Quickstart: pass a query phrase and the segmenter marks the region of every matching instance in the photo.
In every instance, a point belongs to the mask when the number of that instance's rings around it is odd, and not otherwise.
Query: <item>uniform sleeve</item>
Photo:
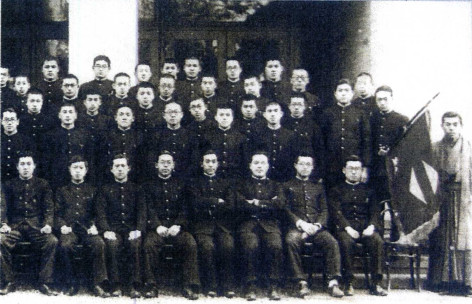
[[[43,189],[43,195],[42,200],[43,208],[43,220],[44,218],[43,226],[48,225],[52,227],[54,226],[54,205],[53,194],[51,188],[47,182],[44,182]]]
[[[7,207],[5,194],[3,186],[0,189],[0,225],[7,224],[8,226],[7,211]]]
[[[55,199],[56,207],[56,209],[55,228],[58,229],[63,226],[68,224],[64,218],[65,212],[65,203],[62,189],[58,189],[56,193]]]
[[[378,229],[379,231],[380,221],[380,205],[376,198],[375,199],[374,193],[373,191],[369,191],[369,225],[374,225],[377,231]]]
[[[359,123],[360,123],[361,136],[362,156],[363,161],[366,167],[371,167],[371,135],[369,119],[364,113],[362,113],[361,118]]]
[[[146,226],[146,219],[147,221],[146,214],[146,205],[144,193],[141,187],[139,187],[137,192],[137,230],[141,231],[143,233],[145,232]]]
[[[294,196],[293,198],[293,193],[289,186],[284,184],[283,189],[286,200],[286,202],[284,210],[289,221],[293,226],[296,226],[297,221],[301,219],[301,218],[297,216],[293,211],[292,213],[291,207],[293,204]]]
[[[329,207],[330,215],[332,218],[334,223],[339,230],[343,230],[351,224],[348,221],[344,216],[342,212],[340,198],[340,194],[338,190],[336,189],[332,189],[329,194],[328,196],[329,200]]]
[[[324,189],[317,197],[318,202],[317,202],[320,209],[320,213],[318,215],[315,221],[315,223],[321,224],[323,227],[327,227],[328,215],[328,208],[326,195]]]
[[[98,195],[96,205],[96,219],[98,227],[99,230],[104,231],[110,231],[111,229],[107,220],[107,214],[106,210],[107,204],[107,199],[105,194],[103,193],[108,189],[104,188],[101,188]]]

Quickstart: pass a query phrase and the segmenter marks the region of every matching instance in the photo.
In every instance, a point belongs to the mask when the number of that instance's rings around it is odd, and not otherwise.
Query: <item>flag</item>
[[[430,221],[439,209],[439,205],[436,196],[438,192],[439,184],[438,174],[433,165],[432,152],[432,145],[430,135],[430,125],[429,112],[425,107],[405,126],[405,130],[391,150],[387,159],[389,168],[389,180],[392,206],[398,214],[399,220],[403,227],[403,231],[406,235],[426,222]]]

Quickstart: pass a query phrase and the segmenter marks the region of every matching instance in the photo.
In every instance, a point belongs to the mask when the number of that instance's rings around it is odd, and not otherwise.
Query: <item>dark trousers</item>
[[[217,287],[217,273],[219,274],[218,279],[220,277],[222,290],[234,290],[234,237],[229,233],[221,231],[215,231],[213,235],[203,234],[195,234],[195,239],[198,247],[200,264],[200,271],[205,279],[205,287],[209,290],[216,291]]]
[[[156,285],[155,270],[160,268],[160,253],[164,244],[172,244],[178,253],[179,262],[182,267],[182,277],[183,285],[187,287],[200,285],[198,270],[197,243],[191,234],[187,232],[180,232],[176,237],[162,237],[154,231],[147,234],[144,244],[144,257],[145,279],[145,283],[152,285]]]
[[[362,243],[370,257],[371,264],[370,267],[371,276],[373,284],[378,284],[382,279],[382,270],[383,248],[383,241],[379,234],[375,231],[372,236],[365,237],[361,236],[358,240],[353,239],[347,232],[343,231],[337,234],[340,246],[343,270],[344,281],[348,283],[352,282],[353,278],[353,258],[355,251],[356,242]]]
[[[280,280],[281,276],[281,268],[283,264],[283,250],[281,234],[276,232],[270,233],[266,232],[260,225],[256,225],[251,231],[239,231],[239,238],[241,243],[243,274],[246,285],[253,283],[257,280],[257,270],[260,269],[266,274],[271,283],[277,284]]]
[[[13,281],[14,277],[12,266],[12,255],[11,251],[15,248],[17,242],[23,239],[27,240],[31,242],[35,250],[40,252],[41,256],[40,261],[39,284],[49,284],[53,282],[53,276],[55,257],[58,240],[53,234],[43,234],[37,229],[33,228],[28,225],[20,225],[17,230],[13,230],[9,233],[5,234],[1,234],[1,246],[2,266],[2,270],[1,272],[4,280],[9,282]]]
[[[123,284],[127,282],[125,279],[124,273],[125,271],[130,275],[128,282],[137,285],[141,284],[141,265],[140,261],[142,237],[133,240],[129,240],[129,232],[123,232],[119,233],[115,231],[116,240],[103,239],[106,245],[106,255],[108,274],[109,281],[113,284]]]
[[[108,279],[107,275],[105,253],[105,241],[98,235],[76,234],[72,232],[68,234],[61,234],[59,239],[58,252],[60,259],[62,262],[62,273],[64,278],[69,281],[68,284],[76,283],[76,275],[73,271],[73,259],[77,254],[76,245],[80,243],[84,245],[84,252],[88,259],[83,259],[84,265],[81,265],[84,269],[88,278],[92,277],[94,285],[99,285]]]
[[[289,278],[295,281],[306,280],[308,276],[303,272],[301,257],[300,255],[305,242],[313,242],[314,248],[319,248],[324,255],[324,266],[328,280],[340,278],[341,272],[341,258],[338,243],[334,237],[326,230],[322,230],[306,239],[302,239],[302,232],[292,228],[286,235],[285,239],[287,250],[287,258],[288,274]]]

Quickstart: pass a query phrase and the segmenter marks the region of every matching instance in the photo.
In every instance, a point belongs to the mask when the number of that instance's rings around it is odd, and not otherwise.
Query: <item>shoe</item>
[[[65,294],[71,296],[73,296],[77,294],[79,290],[79,287],[76,285],[72,285],[66,289],[64,293]]]
[[[333,286],[329,288],[330,297],[331,296],[337,298],[341,298],[345,295],[343,291],[340,289],[338,285],[333,285]]]
[[[214,291],[208,291],[207,294],[208,297],[215,298],[217,295],[218,294]]]
[[[236,296],[235,292],[233,291],[226,291],[224,295],[226,298],[232,298]]]
[[[256,299],[255,289],[254,286],[250,285],[247,288],[245,296],[245,299],[248,301],[255,301]]]
[[[141,293],[138,291],[133,287],[132,287],[129,294],[130,298],[134,299],[139,298],[141,297]]]
[[[353,296],[355,293],[355,291],[353,287],[352,283],[349,283],[345,289],[344,291],[344,295],[347,296]]]
[[[276,287],[272,287],[269,293],[269,300],[278,301],[281,299],[281,298],[278,292]]]
[[[45,284],[41,284],[38,289],[43,294],[50,296],[56,296],[59,294],[56,291],[52,290],[49,286]]]
[[[111,294],[111,297],[121,297],[123,294],[121,289],[119,288],[115,288]]]
[[[371,290],[370,292],[372,295],[381,296],[387,296],[388,294],[380,285],[376,284]]]
[[[297,295],[299,298],[303,298],[309,294],[310,292],[310,288],[309,290],[308,283],[305,281],[303,280],[298,283],[299,287],[299,289]]]
[[[5,295],[11,292],[14,292],[16,288],[14,284],[10,282],[8,282],[8,284],[7,282],[1,290],[0,288],[0,295]]]
[[[190,300],[197,300],[199,298],[197,293],[194,292],[191,288],[187,287],[183,289],[183,293],[184,297],[185,297]]]
[[[111,297],[109,293],[104,291],[104,290],[101,286],[97,285],[96,284],[93,288],[93,292],[95,296],[103,298]]]

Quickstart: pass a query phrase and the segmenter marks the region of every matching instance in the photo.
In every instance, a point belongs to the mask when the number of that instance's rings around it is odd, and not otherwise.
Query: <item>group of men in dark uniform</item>
[[[309,80],[307,70],[293,69],[289,83],[283,80],[283,66],[278,58],[267,59],[264,75],[242,75],[241,65],[236,57],[226,60],[227,80],[218,84],[215,76],[202,72],[201,61],[195,57],[185,58],[183,79],[178,79],[179,67],[174,60],[167,60],[163,65],[157,88],[150,81],[152,74],[149,64],[141,63],[136,66],[137,85],[131,88],[131,76],[125,73],[116,74],[113,81],[106,78],[112,64],[107,56],[97,56],[92,63],[96,79],[79,86],[78,78],[71,74],[60,78],[57,58],[46,58],[43,63],[43,79],[32,88],[27,75],[18,74],[9,88],[9,70],[2,67],[2,140],[1,295],[15,289],[12,254],[18,241],[26,238],[40,254],[39,291],[49,295],[58,294],[52,286],[54,271],[63,273],[66,280],[62,282],[68,294],[76,294],[79,286],[72,265],[77,243],[83,244],[90,263],[86,265],[94,293],[100,297],[121,296],[125,290],[132,297],[158,297],[159,271],[162,266],[161,253],[165,245],[173,245],[181,269],[182,292],[188,299],[197,299],[201,286],[210,298],[221,294],[229,298],[236,296],[237,280],[241,276],[245,299],[255,301],[258,278],[265,278],[271,300],[280,300],[279,288],[284,277],[297,284],[297,296],[304,297],[310,292],[300,259],[304,243],[310,241],[324,253],[329,292],[334,298],[353,295],[353,251],[359,242],[371,256],[371,294],[383,296],[387,293],[382,288],[382,245],[380,211],[389,194],[384,158],[408,118],[392,110],[393,93],[390,87],[382,86],[373,92],[371,75],[360,73],[354,87],[348,79],[339,80],[334,89],[335,104],[325,107],[316,96],[306,91]]]

